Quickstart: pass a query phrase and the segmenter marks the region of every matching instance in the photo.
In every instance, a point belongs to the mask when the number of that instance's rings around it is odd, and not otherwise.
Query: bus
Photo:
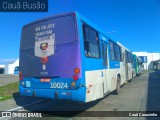
[[[138,56],[137,55],[138,68],[139,73],[137,74],[141,74],[143,69],[143,63],[140,57]]]
[[[133,55],[131,51],[129,50],[119,42],[117,40],[117,44],[121,47],[122,56],[123,58],[120,64],[121,78],[121,79],[127,83],[128,81],[132,81],[131,80],[134,76],[133,77],[132,62],[132,57]]]
[[[133,54],[133,62],[132,63],[133,69],[134,73],[133,71],[134,75],[135,76],[139,76],[142,72],[143,65],[142,61],[137,55]]]
[[[120,64],[123,60],[121,49],[117,42],[107,37],[107,35],[99,28],[77,12],[70,12],[56,15],[39,20],[36,21],[23,26],[21,35],[20,52],[19,79],[20,79],[19,90],[21,95],[25,96],[40,97],[54,99],[59,99],[75,101],[84,102],[84,103],[96,100],[105,96],[109,93],[113,91],[117,94],[119,94],[120,88],[125,82],[124,80],[121,80]]]

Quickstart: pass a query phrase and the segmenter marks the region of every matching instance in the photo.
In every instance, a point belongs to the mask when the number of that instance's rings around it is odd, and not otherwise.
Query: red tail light
[[[75,68],[74,71],[73,80],[76,81],[79,79],[78,75],[76,75],[80,73],[80,69],[79,68]]]
[[[22,80],[23,80],[22,71],[19,71],[19,79]]]
[[[78,80],[78,75],[73,75],[73,79],[74,81]]]
[[[18,79],[23,80],[23,77],[21,76],[18,77],[20,78]]]

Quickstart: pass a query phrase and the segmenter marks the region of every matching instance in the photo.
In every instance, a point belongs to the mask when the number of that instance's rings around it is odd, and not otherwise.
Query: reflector
[[[74,83],[73,81],[71,84],[72,87],[75,87],[76,85],[75,81]]]

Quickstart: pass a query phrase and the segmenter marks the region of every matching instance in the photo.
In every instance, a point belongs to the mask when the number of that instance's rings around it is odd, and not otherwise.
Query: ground
[[[120,94],[118,95],[110,94],[105,97],[105,98],[95,101],[84,104],[75,102],[58,100],[60,101],[55,100],[51,100],[40,98],[16,97],[14,97],[14,96],[19,93],[13,93],[13,99],[2,101],[0,103],[0,111],[15,109],[15,108],[20,107],[21,110],[25,110],[30,112],[33,111],[40,111],[41,114],[42,112],[42,116],[50,116],[41,119],[53,119],[53,117],[56,119],[62,119],[85,120],[91,119],[120,120],[160,120],[160,118],[156,117],[124,117],[122,116],[127,116],[130,112],[130,114],[136,113],[134,111],[138,112],[147,111],[152,111],[151,113],[156,111],[160,111],[160,96],[159,92],[160,88],[160,72],[158,71],[143,71],[143,73],[139,76],[132,79],[132,81],[122,86],[120,90]],[[70,115],[70,113],[64,112],[52,112],[55,111],[81,111],[79,112],[72,112],[73,117],[64,117],[64,115]],[[120,116],[122,117],[105,117],[107,116]],[[11,118],[16,120],[19,118]],[[121,112],[116,112],[118,111],[123,111]],[[129,112],[124,112],[126,111],[131,111]],[[37,101],[39,102],[34,102]],[[35,104],[30,104],[33,103]],[[84,117],[79,117],[82,116]],[[28,118],[23,118],[26,119]]]

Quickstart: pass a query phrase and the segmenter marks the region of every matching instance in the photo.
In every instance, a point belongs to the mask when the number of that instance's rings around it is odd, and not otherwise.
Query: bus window
[[[126,63],[128,63],[129,62],[128,51],[126,51]]]
[[[129,63],[129,52],[127,50],[126,55],[126,62]]]
[[[100,57],[99,52],[99,42],[98,44],[99,40],[98,37],[98,33],[90,28],[84,25],[83,26],[84,43],[84,48],[86,57],[99,58]]]
[[[115,56],[114,43],[113,42],[109,40],[110,50],[110,56],[111,60],[115,60]]]
[[[121,54],[120,47],[116,44],[114,44],[115,52],[115,57],[116,61],[121,61]]]
[[[107,57],[108,59],[107,52],[107,44],[106,46],[103,42],[101,45],[102,47],[102,55],[103,61],[103,65],[107,66],[108,64]]]
[[[122,49],[119,45],[120,57],[120,61],[122,62],[124,58],[124,55],[122,51]]]
[[[127,51],[126,54],[126,62],[128,63],[132,63],[132,53],[131,53]]]

